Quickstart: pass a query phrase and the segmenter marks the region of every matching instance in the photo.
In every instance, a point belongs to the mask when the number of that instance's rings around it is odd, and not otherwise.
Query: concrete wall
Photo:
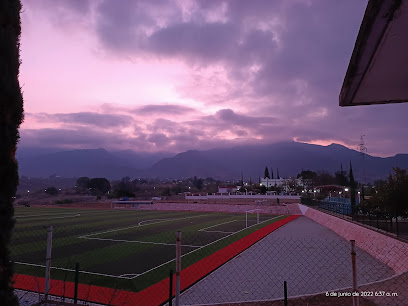
[[[384,263],[394,270],[398,274],[408,271],[408,244],[378,232],[357,224],[319,211],[303,205],[299,204],[299,208],[305,216],[326,227],[337,233],[340,236],[348,240],[355,240],[358,247]]]
[[[244,212],[250,210],[256,209],[260,209],[260,213],[264,213],[280,215],[301,215],[301,212],[299,208],[298,204],[290,204],[278,206],[249,205],[240,205],[218,204],[196,204],[174,203],[156,203],[152,205],[138,205],[137,209],[144,210],[166,210],[189,211],[197,211],[220,212]]]
[[[252,200],[269,199],[275,199],[279,198],[281,201],[288,200],[296,200],[300,201],[300,196],[277,195],[237,195],[228,194],[224,195],[211,195],[191,196],[187,196],[186,194],[186,199],[194,200],[207,199],[248,199]]]

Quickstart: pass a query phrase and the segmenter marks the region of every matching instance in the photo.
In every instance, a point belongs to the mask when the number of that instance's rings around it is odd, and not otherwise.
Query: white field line
[[[138,225],[138,226],[142,226],[143,223],[147,223],[149,224],[145,224],[147,225],[159,223],[167,221],[172,221],[175,219],[152,219],[150,220],[144,220],[139,222]],[[150,222],[152,221],[159,221],[157,222]],[[148,223],[149,221],[150,223]]]
[[[225,234],[233,233],[237,233],[235,232],[218,231],[204,231],[202,232],[211,233],[227,233]]]
[[[80,216],[79,212],[78,214],[67,216],[55,217],[51,218],[47,217],[43,218],[35,218],[38,220],[45,220],[43,219],[47,220],[58,219],[71,218],[78,217]]]
[[[100,238],[94,238],[82,237],[83,239],[96,240],[105,241],[124,242],[135,243],[148,244],[163,245],[172,246],[176,246],[176,244],[163,243],[146,241],[128,240],[118,239]],[[182,247],[184,246],[189,247],[200,248],[203,246],[189,245],[184,245],[183,243]]]
[[[139,274],[123,274],[118,277],[124,278],[131,279],[131,277],[137,276]]]
[[[83,271],[81,269],[80,273],[84,273],[94,275],[109,277],[116,278],[131,279],[127,277],[118,276],[107,274],[93,272]],[[18,264],[31,266],[45,268],[47,267],[44,265],[28,263],[20,262],[15,262],[13,263]],[[51,269],[67,271],[74,272],[76,271],[73,269],[62,268],[56,267],[52,267],[51,265]]]
[[[240,230],[231,234],[216,240],[200,248],[198,248],[187,253],[182,255],[181,257],[183,257],[199,250],[215,243],[233,235],[240,232],[252,227],[263,223],[277,218],[282,216],[280,215],[278,216],[277,216],[268,220],[263,221],[258,224],[255,224],[248,227]],[[175,261],[175,259],[173,259],[166,262],[148,270],[135,276],[129,279],[133,279],[143,275],[158,268],[167,264],[173,261]]]
[[[85,216],[89,216],[102,215],[107,213],[104,210],[103,212],[99,211],[91,211],[85,210],[80,212],[79,211],[73,212],[60,213],[56,213],[50,214],[51,213],[44,214],[28,215],[16,216],[15,218],[16,220],[21,219],[38,219],[40,220],[45,218],[40,218],[44,216],[49,216],[66,215],[79,214],[81,213]],[[32,221],[34,220],[29,220]]]
[[[139,274],[125,274],[118,276],[107,274],[92,272],[84,271],[82,270],[78,272],[93,275],[103,276],[107,277],[125,279],[134,279],[147,273],[167,264],[175,260],[176,259],[173,259],[166,262]],[[281,216],[278,216],[271,219],[263,221],[258,224],[255,224],[241,230],[233,233],[227,236],[223,237],[204,246],[200,247],[195,250],[194,250],[182,255],[181,257],[183,257],[200,249],[208,246],[228,237],[232,235],[240,232],[249,228],[260,224],[277,218]],[[45,268],[45,266],[43,265],[27,263],[19,262],[15,262],[13,263],[18,264],[32,266]],[[74,272],[76,271],[72,269],[61,268],[55,267],[51,267],[51,269],[61,270],[65,271]],[[88,239],[96,239],[94,238],[89,238],[83,237],[81,238]]]
[[[70,215],[74,214],[73,212],[68,212],[70,213],[64,213],[48,214],[41,214],[33,215],[21,216],[17,216],[16,219],[28,218],[33,217],[39,217],[48,216],[65,215]],[[78,212],[74,212],[76,213],[75,214],[78,214]]]
[[[206,229],[207,229],[215,227],[220,225],[229,223],[234,222],[239,220],[231,220],[233,221],[229,221],[221,223],[211,226],[198,230],[200,231],[204,231],[205,233]]]
[[[206,214],[204,215],[200,215],[196,216],[179,218],[167,219],[160,219],[163,221],[160,221],[143,225],[140,225],[140,224],[128,227],[111,230],[106,231],[102,232],[93,233],[77,237],[80,238],[88,238],[88,240],[90,236],[93,236],[107,233],[119,231],[133,228],[140,227],[148,225],[170,221],[180,220],[187,219],[196,218],[209,215],[210,214]],[[153,221],[151,220],[144,220],[147,221]],[[156,220],[160,220],[158,219],[153,219]]]

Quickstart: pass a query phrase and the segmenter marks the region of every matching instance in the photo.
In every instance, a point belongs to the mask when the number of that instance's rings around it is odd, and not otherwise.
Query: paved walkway
[[[283,283],[287,280],[288,296],[294,296],[352,287],[352,273],[350,249],[350,242],[345,240],[330,230],[307,218],[302,216],[278,229],[250,248],[239,255],[181,294],[181,304],[186,305],[265,300],[283,298]],[[364,284],[392,276],[394,273],[390,268],[360,249],[357,249],[358,284]]]

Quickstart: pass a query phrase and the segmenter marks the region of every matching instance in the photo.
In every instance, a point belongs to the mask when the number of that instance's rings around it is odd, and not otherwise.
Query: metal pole
[[[176,286],[175,301],[175,305],[178,306],[180,305],[180,282],[181,262],[181,231],[177,231],[176,250]]]
[[[351,255],[352,263],[353,289],[353,293],[357,293],[358,291],[357,278],[356,259],[355,244],[355,240],[350,240],[351,244]],[[352,298],[353,302],[353,306],[359,306],[359,297],[356,295],[355,297],[354,294]]]
[[[284,281],[284,306],[288,306],[287,290],[287,283],[288,282]]]
[[[170,277],[169,292],[169,306],[173,305],[172,304],[173,290],[173,270],[170,270]]]
[[[77,304],[78,285],[79,279],[79,263],[76,263],[75,272],[75,279],[74,296],[74,304]]]
[[[248,212],[246,212],[246,229],[248,226]]]
[[[51,224],[48,229],[47,243],[46,258],[46,265],[45,284],[45,293],[44,291],[45,296],[44,297],[46,302],[48,300],[49,288],[50,273],[51,261],[52,241],[53,226]]]

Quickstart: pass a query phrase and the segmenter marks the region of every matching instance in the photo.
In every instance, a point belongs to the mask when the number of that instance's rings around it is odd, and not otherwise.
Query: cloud
[[[91,112],[80,112],[76,113],[65,113],[49,114],[45,113],[33,114],[27,114],[37,120],[41,121],[58,123],[62,123],[68,125],[74,125],[76,124],[88,126],[94,126],[102,128],[109,128],[116,127],[127,126],[131,124],[133,120],[131,116],[124,115],[120,114],[102,114]]]
[[[193,108],[185,106],[179,105],[174,105],[169,104],[165,105],[145,105],[140,107],[133,110],[132,109],[132,113],[139,115],[140,114],[144,115],[163,114],[177,115],[181,115],[193,112],[195,111]]]
[[[174,1],[123,0],[119,2],[106,0],[96,2],[60,0],[50,7],[50,0],[44,1],[23,1],[30,8],[41,9],[52,21],[61,18],[66,26],[76,27],[76,22],[86,20],[88,25],[83,31],[89,34],[90,49],[104,50],[104,61],[128,61],[160,64],[179,62],[181,68],[166,80],[175,93],[159,101],[147,98],[146,104],[136,99],[133,106],[102,105],[97,113],[82,111],[69,114],[36,114],[38,121],[61,123],[63,129],[70,128],[84,132],[80,127],[86,127],[91,132],[96,128],[104,128],[115,146],[140,146],[147,150],[168,150],[203,149],[234,144],[238,142],[273,142],[292,139],[303,141],[340,141],[353,147],[361,134],[365,134],[373,152],[394,153],[408,150],[404,135],[408,133],[406,118],[408,104],[397,105],[339,108],[338,97],[367,1],[286,0]],[[32,132],[40,138],[54,133],[54,131]],[[101,143],[110,145],[101,138]],[[156,69],[157,76],[162,72]],[[87,136],[75,133],[78,137]],[[139,74],[147,73],[142,69]]]

